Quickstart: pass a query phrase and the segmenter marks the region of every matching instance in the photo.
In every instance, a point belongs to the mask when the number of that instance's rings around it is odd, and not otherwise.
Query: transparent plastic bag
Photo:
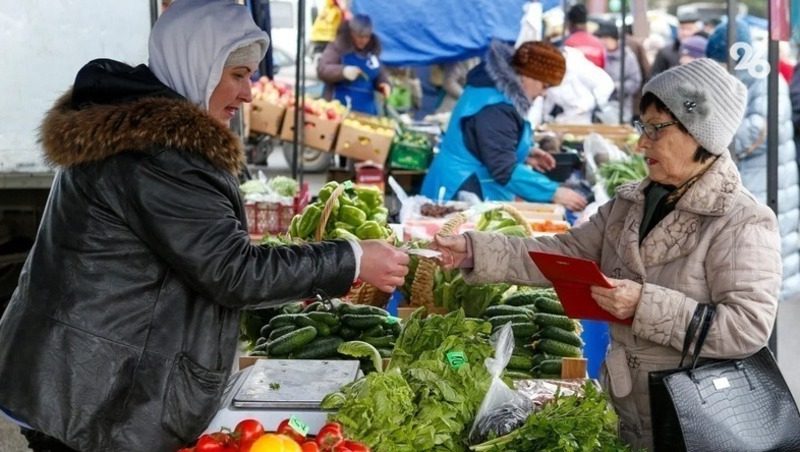
[[[508,386],[502,379],[502,374],[511,358],[515,343],[511,323],[507,323],[493,335],[494,357],[487,358],[485,364],[492,378],[490,386],[481,404],[470,432],[469,437],[471,444],[479,444],[489,439],[490,435],[497,437],[507,434],[521,426],[532,412],[534,407],[530,400],[526,398]]]

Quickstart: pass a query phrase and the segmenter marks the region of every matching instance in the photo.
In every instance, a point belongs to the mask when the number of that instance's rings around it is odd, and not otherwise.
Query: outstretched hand
[[[382,240],[365,240],[360,242],[363,253],[361,260],[359,279],[374,286],[383,292],[392,293],[396,287],[404,285],[405,277],[409,270],[408,268],[409,258],[408,254]]]
[[[441,264],[444,268],[449,269],[458,268],[466,258],[470,257],[468,253],[467,239],[465,235],[446,235],[436,234],[430,248],[440,251],[442,253],[441,260]]]

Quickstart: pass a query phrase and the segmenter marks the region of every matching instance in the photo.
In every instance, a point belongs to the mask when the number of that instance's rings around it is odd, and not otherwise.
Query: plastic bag
[[[501,377],[512,355],[515,343],[510,321],[499,329],[492,338],[494,349],[494,357],[487,358],[485,364],[492,378],[490,386],[481,404],[470,432],[469,439],[471,444],[480,444],[492,436],[502,436],[509,433],[522,425],[533,411],[533,405],[531,401],[507,386]]]
[[[599,166],[606,162],[612,161],[627,160],[629,156],[614,144],[602,136],[596,133],[591,133],[584,139],[583,146],[583,150],[585,158],[586,180],[593,184],[597,182],[597,171]]]

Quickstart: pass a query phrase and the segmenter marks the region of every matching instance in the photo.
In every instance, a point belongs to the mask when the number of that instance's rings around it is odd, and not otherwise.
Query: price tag
[[[447,361],[448,361],[452,368],[457,369],[467,363],[467,358],[464,352],[458,351],[451,351],[446,354]]]
[[[401,319],[397,317],[391,316],[387,316],[385,319],[385,323],[390,325],[393,324],[399,323]]]
[[[308,425],[301,421],[296,416],[292,415],[289,420],[289,426],[298,433],[303,436],[307,436],[309,429]]]

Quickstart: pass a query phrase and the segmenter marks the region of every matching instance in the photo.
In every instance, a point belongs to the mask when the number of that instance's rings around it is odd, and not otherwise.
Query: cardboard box
[[[383,165],[386,161],[393,142],[394,134],[390,135],[381,134],[343,123],[339,131],[336,143],[335,153],[358,160],[365,161],[371,161]],[[357,120],[367,127],[373,127],[390,128],[394,126],[388,126],[362,115],[350,115],[348,118]]]
[[[286,111],[286,108],[281,106],[270,103],[264,100],[254,100],[250,106],[250,110],[249,129],[254,132],[275,136],[279,135]]]
[[[304,114],[305,127],[303,131],[303,141],[306,146],[319,150],[329,152],[332,150],[341,122],[315,116]],[[285,141],[291,142],[294,138],[295,118],[295,110],[294,107],[287,109],[281,130],[280,138]]]

